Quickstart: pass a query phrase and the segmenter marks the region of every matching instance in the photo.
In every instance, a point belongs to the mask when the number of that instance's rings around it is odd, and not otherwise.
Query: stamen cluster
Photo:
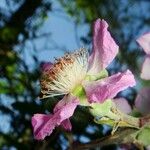
[[[43,96],[43,98],[45,97],[49,97],[57,95],[61,95],[66,94],[72,91],[75,87],[81,83],[81,82],[85,77],[87,72],[88,66],[88,53],[86,49],[84,48],[82,48],[77,51],[73,53],[69,53],[62,57],[58,59],[56,59],[54,64],[46,70],[44,72],[42,76],[40,81],[41,87],[41,92]]]

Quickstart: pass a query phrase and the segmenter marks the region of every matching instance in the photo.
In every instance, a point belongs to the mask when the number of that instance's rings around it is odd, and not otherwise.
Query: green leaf
[[[142,143],[145,147],[146,146],[150,145],[150,124],[148,124],[143,127],[133,135],[135,135],[135,139],[138,143]]]

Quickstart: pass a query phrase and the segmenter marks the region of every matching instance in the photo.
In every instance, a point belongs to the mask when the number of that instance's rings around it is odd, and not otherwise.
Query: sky
[[[45,40],[46,37],[39,39],[35,40],[34,43],[37,49],[37,54],[39,61],[51,61],[53,62],[55,57],[56,58],[61,57],[65,52],[72,51],[76,50],[84,46],[82,43],[80,43],[78,38],[84,35],[84,36],[87,35],[87,34],[89,30],[89,26],[85,24],[86,25],[78,25],[76,29],[75,28],[75,23],[74,19],[64,12],[64,11],[60,5],[57,1],[54,1],[52,7],[52,12],[50,12],[48,13],[48,17],[39,31],[39,35],[43,34],[44,33],[48,33],[52,34]],[[33,47],[32,45],[34,44],[29,41],[27,41],[26,44],[26,49],[22,57],[27,58],[27,64],[30,66],[32,63],[32,55],[34,52]],[[29,53],[29,48],[30,50],[31,56]]]

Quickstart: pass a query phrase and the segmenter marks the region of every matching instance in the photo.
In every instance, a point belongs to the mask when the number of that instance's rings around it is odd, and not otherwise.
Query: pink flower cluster
[[[145,59],[142,66],[141,74],[141,78],[145,80],[150,80],[150,32],[147,33],[138,38],[137,41],[139,44],[143,49],[146,54]],[[144,87],[146,88],[142,88],[139,92],[137,96],[135,101],[135,105],[139,112],[143,115],[145,115],[150,114],[150,108],[149,110],[150,104],[150,88],[148,87]]]

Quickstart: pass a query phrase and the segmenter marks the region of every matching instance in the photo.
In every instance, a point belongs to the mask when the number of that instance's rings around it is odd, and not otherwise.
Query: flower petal
[[[113,39],[110,34],[108,30],[107,31],[108,26],[107,22],[104,20],[97,19],[94,24],[93,40],[93,44],[92,53],[89,58],[89,74],[95,74],[106,68],[114,58],[118,52],[118,46]]]
[[[150,88],[145,88],[141,89],[141,90],[138,94],[135,101],[135,105],[138,110],[144,115],[150,114]]]
[[[149,32],[145,34],[144,35],[137,39],[137,41],[141,47],[142,47],[146,54],[150,54],[150,32]]]
[[[104,80],[100,80],[89,82],[87,81],[83,83],[83,86],[85,89],[87,97],[90,103],[94,102],[98,102],[103,103],[106,99],[110,99],[116,96],[118,92],[119,92],[127,88],[127,87],[131,87],[135,85],[135,80],[133,75],[128,69],[126,72],[122,73],[118,73],[109,77],[102,79]]]
[[[44,73],[49,71],[47,70],[50,70],[53,66],[54,65],[50,62],[42,62],[40,65],[41,72]]]
[[[146,80],[150,80],[150,70],[149,72],[150,68],[150,57],[148,57],[150,56],[146,57],[142,67],[141,78]]]
[[[50,135],[55,127],[60,125],[61,124],[62,124],[64,128],[68,129],[72,129],[71,128],[70,122],[66,121],[69,118],[73,115],[75,109],[79,103],[79,100],[72,96],[66,96],[55,106],[54,110],[54,114],[53,115],[35,114],[32,118],[32,123],[35,139],[40,140],[44,139],[46,136]],[[63,105],[60,105],[61,104]]]
[[[33,118],[32,116],[32,120],[31,123],[32,121],[33,131],[35,139],[40,140],[44,139],[45,137],[46,136],[51,134],[56,125],[57,121],[52,121],[50,125],[51,126],[45,125],[51,120],[53,120],[53,115],[38,114],[34,114]]]
[[[78,105],[80,104],[79,100],[75,97],[71,95],[66,95],[61,101],[60,100],[56,106],[55,105],[54,111],[54,115],[57,114],[59,114],[57,115],[61,118],[60,119],[61,122],[65,120],[66,119],[70,118],[73,114],[74,111],[77,106]]]
[[[131,107],[128,102],[125,98],[121,97],[122,98],[117,98],[113,99],[113,101],[118,109],[123,112],[127,114],[131,113],[132,110]]]
[[[72,127],[71,123],[69,119],[65,119],[67,120],[64,120],[61,124],[65,130],[69,130],[69,132],[72,128]]]

